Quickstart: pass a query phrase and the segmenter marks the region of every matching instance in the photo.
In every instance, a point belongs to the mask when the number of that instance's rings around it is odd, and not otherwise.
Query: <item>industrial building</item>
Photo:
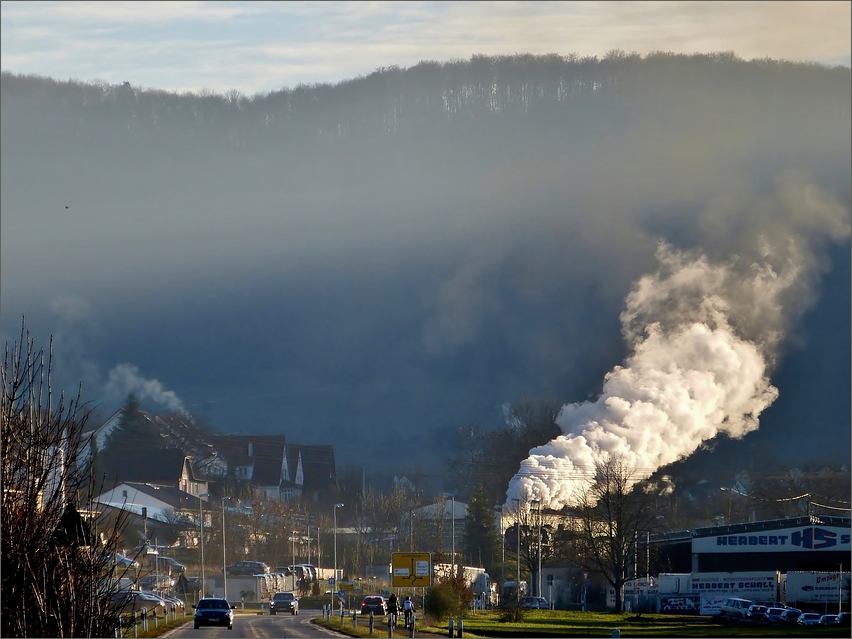
[[[733,596],[758,601],[782,601],[804,609],[836,611],[850,603],[850,538],[852,527],[848,517],[808,516],[703,528],[657,535],[649,539],[655,560],[651,578],[632,582],[626,586],[623,594],[626,608],[706,614],[719,614],[721,601]],[[610,591],[609,598],[612,602],[616,593]]]
[[[852,521],[849,517],[819,516],[808,516],[699,528],[694,530],[652,535],[650,540],[656,573],[721,572],[778,570],[783,573],[798,571],[850,571]]]

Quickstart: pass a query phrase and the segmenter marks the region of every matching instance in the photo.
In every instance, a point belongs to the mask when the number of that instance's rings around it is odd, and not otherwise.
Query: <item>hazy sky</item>
[[[3,2],[0,36],[3,69],[19,73],[33,73],[61,79],[99,80],[172,90],[213,89],[220,92],[236,89],[249,94],[305,83],[340,81],[389,65],[410,66],[422,60],[468,59],[472,54],[553,53],[601,57],[614,48],[646,54],[654,49],[685,53],[733,51],[745,59],[769,57],[850,66],[850,2],[258,2]]]

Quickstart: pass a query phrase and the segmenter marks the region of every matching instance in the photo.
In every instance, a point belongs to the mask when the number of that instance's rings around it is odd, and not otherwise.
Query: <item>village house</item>
[[[210,440],[215,448],[220,451],[227,462],[228,473],[236,482],[251,486],[267,499],[289,500],[307,498],[317,502],[325,491],[336,488],[336,473],[333,446],[311,446],[288,444],[284,435],[230,435],[210,436]]]

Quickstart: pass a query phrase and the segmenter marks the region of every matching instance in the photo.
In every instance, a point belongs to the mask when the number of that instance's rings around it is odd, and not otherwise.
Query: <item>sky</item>
[[[763,345],[754,385],[774,400],[733,403],[767,410],[760,433],[750,417],[740,431],[757,449],[775,443],[780,452],[819,451],[849,440],[849,145],[842,90],[849,71],[815,76],[830,95],[810,94],[785,76],[791,101],[771,104],[768,117],[736,87],[707,95],[701,85],[637,93],[637,100],[582,114],[582,127],[523,126],[507,118],[492,138],[473,126],[439,142],[442,130],[341,143],[330,156],[311,148],[276,149],[277,155],[222,154],[216,125],[199,124],[182,162],[168,140],[112,137],[131,107],[101,113],[77,93],[4,87],[0,292],[4,341],[17,339],[22,314],[40,341],[52,334],[65,388],[82,381],[86,395],[108,415],[135,391],[148,411],[188,409],[224,432],[280,432],[299,444],[334,443],[347,462],[378,458],[402,466],[414,458],[436,466],[459,425],[501,423],[508,405],[524,396],[556,398],[566,404],[593,400],[620,362],[646,373],[641,339],[624,339],[623,317],[631,289],[661,268],[656,256],[693,248],[710,259],[706,272],[750,273],[748,258],[777,274],[786,269],[770,261],[797,245],[795,285],[761,298],[778,307],[752,341]],[[731,51],[744,60],[771,58],[849,67],[852,18],[849,2],[409,2],[387,3],[1,2],[0,45],[3,71],[115,85],[130,82],[146,114],[164,97],[144,90],[262,93],[306,83],[335,83],[370,74],[377,68],[519,53],[606,57],[608,51],[698,53]],[[379,109],[375,89],[366,83],[354,94],[326,92],[335,112],[358,121],[360,104]],[[719,289],[739,315],[729,321],[741,330],[758,298],[743,302],[733,292],[747,277]],[[257,122],[231,112],[237,135],[257,136]],[[807,443],[787,445],[804,424],[811,428]],[[44,123],[36,96],[46,96],[45,112],[63,115]],[[396,455],[399,441],[411,441],[411,459]],[[695,359],[697,348],[681,348],[683,362]],[[675,451],[694,451],[704,434]],[[255,108],[277,109],[275,96]]]
[[[180,91],[209,89],[222,93],[234,89],[248,95],[306,83],[337,82],[392,65],[409,67],[423,60],[468,59],[472,54],[553,53],[602,57],[613,48],[644,55],[656,50],[684,53],[734,51],[744,59],[769,57],[850,66],[850,2],[103,2],[1,2],[0,47],[3,69],[64,79],[99,80],[114,84],[128,81],[134,86]]]

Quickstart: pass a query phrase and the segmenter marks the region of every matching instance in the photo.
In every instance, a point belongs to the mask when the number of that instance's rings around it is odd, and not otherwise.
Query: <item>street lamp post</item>
[[[295,559],[295,543],[296,535],[298,531],[292,529],[291,534],[291,540],[292,556],[293,568],[292,573],[293,583],[293,587],[292,589],[295,594],[296,591],[296,575],[295,566],[296,568]]]
[[[520,597],[520,579],[521,575],[520,560],[520,521],[519,517],[520,513],[520,498],[512,498],[512,501],[518,504],[516,512],[517,541],[517,596]]]
[[[200,524],[200,543],[201,575],[201,588],[202,596],[204,596],[205,590],[205,577],[204,554],[204,532],[203,525],[204,527],[203,508],[203,498],[209,497],[209,493],[200,493],[199,498]]]
[[[503,506],[498,504],[494,507],[500,511],[500,525],[501,547],[501,589],[503,584],[505,581],[505,535],[503,519]]]
[[[541,522],[541,502],[539,499],[535,499],[530,502],[538,506],[537,510],[538,518],[537,525],[538,523],[537,558],[537,571],[536,588],[537,586],[536,596],[541,597]]]
[[[227,573],[226,550],[225,525],[225,501],[229,500],[230,498],[226,496],[221,497],[222,513],[222,535],[223,557],[223,597],[227,600]]]
[[[452,548],[451,561],[453,576],[456,576],[457,573],[455,563],[455,518],[454,493],[444,493],[445,501],[447,497],[451,498],[451,503],[452,509],[451,516],[452,538]]]
[[[339,588],[338,580],[337,565],[337,534],[336,511],[339,508],[345,505],[342,503],[338,503],[333,505],[334,533],[334,580],[335,587],[332,591],[332,605],[333,603],[333,596],[334,590]]]

